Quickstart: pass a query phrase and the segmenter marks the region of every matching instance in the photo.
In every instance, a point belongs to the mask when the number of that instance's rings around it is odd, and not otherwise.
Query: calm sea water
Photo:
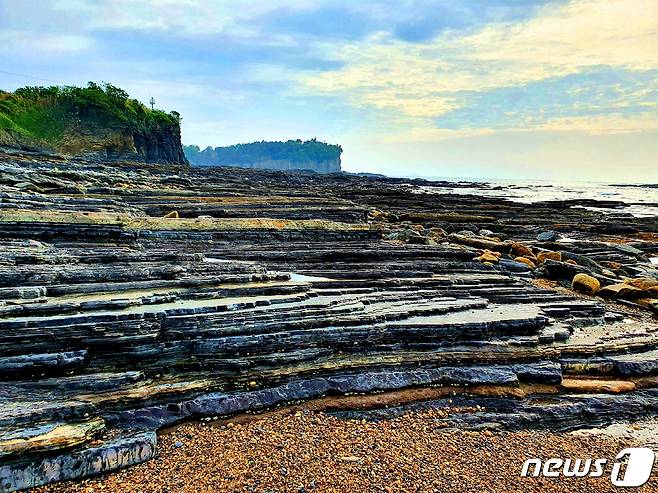
[[[455,188],[447,186],[427,186],[422,188],[425,192],[436,193],[469,194],[506,199],[521,203],[531,203],[545,201],[558,201],[578,199],[586,199],[604,201],[615,201],[624,202],[624,206],[612,208],[608,207],[588,207],[588,209],[599,210],[603,213],[611,213],[626,212],[638,217],[658,216],[658,188],[653,188],[649,186],[618,186],[600,183],[576,182],[521,181],[459,180],[436,177],[431,180],[448,181],[461,184],[459,188]]]

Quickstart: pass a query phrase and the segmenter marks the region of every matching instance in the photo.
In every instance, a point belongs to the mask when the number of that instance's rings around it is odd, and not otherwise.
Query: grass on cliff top
[[[58,143],[68,129],[80,127],[90,130],[101,128],[105,129],[150,131],[156,128],[178,125],[180,118],[176,112],[168,113],[158,110],[151,110],[119,88],[110,84],[98,85],[90,81],[86,87],[65,86],[37,87],[22,87],[12,93],[0,91],[0,129],[39,141]]]

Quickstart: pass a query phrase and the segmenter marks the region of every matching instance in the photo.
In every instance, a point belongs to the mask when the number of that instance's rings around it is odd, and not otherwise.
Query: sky
[[[181,112],[183,143],[207,147],[262,140],[318,139],[343,145],[343,169],[403,176],[647,182],[658,182],[658,0],[215,0],[0,0],[0,89],[11,90],[25,85],[84,84],[90,80],[114,83],[144,102],[154,96],[157,108]]]

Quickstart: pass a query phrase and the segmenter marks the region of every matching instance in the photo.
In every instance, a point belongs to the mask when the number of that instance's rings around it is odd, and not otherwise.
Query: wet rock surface
[[[322,396],[400,391],[412,388],[452,388],[461,407],[482,406],[487,412],[464,413],[447,424],[458,427],[572,428],[654,414],[658,407],[653,380],[658,373],[658,324],[650,309],[656,297],[656,269],[648,260],[658,250],[657,217],[619,217],[560,202],[523,204],[466,195],[426,195],[416,181],[234,169],[179,169],[124,163],[105,164],[10,152],[0,154],[0,443],[0,489],[7,491],[100,473],[150,459],[155,448],[155,430],[187,420],[256,411]],[[601,298],[571,291],[575,275],[591,276],[601,287]],[[447,398],[424,398],[398,407],[450,407]],[[396,415],[398,406],[361,411],[366,418]]]

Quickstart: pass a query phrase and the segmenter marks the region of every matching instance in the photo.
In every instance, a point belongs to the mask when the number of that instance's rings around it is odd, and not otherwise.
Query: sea
[[[636,217],[645,217],[658,216],[658,184],[635,185],[581,182],[494,180],[461,179],[438,177],[424,178],[438,183],[419,187],[425,193],[443,193],[475,195],[505,199],[521,203],[531,203],[547,201],[590,200],[623,202],[615,207],[598,207],[591,205],[576,206],[599,211],[604,214],[617,213],[628,213]],[[450,182],[442,187],[441,182]]]

